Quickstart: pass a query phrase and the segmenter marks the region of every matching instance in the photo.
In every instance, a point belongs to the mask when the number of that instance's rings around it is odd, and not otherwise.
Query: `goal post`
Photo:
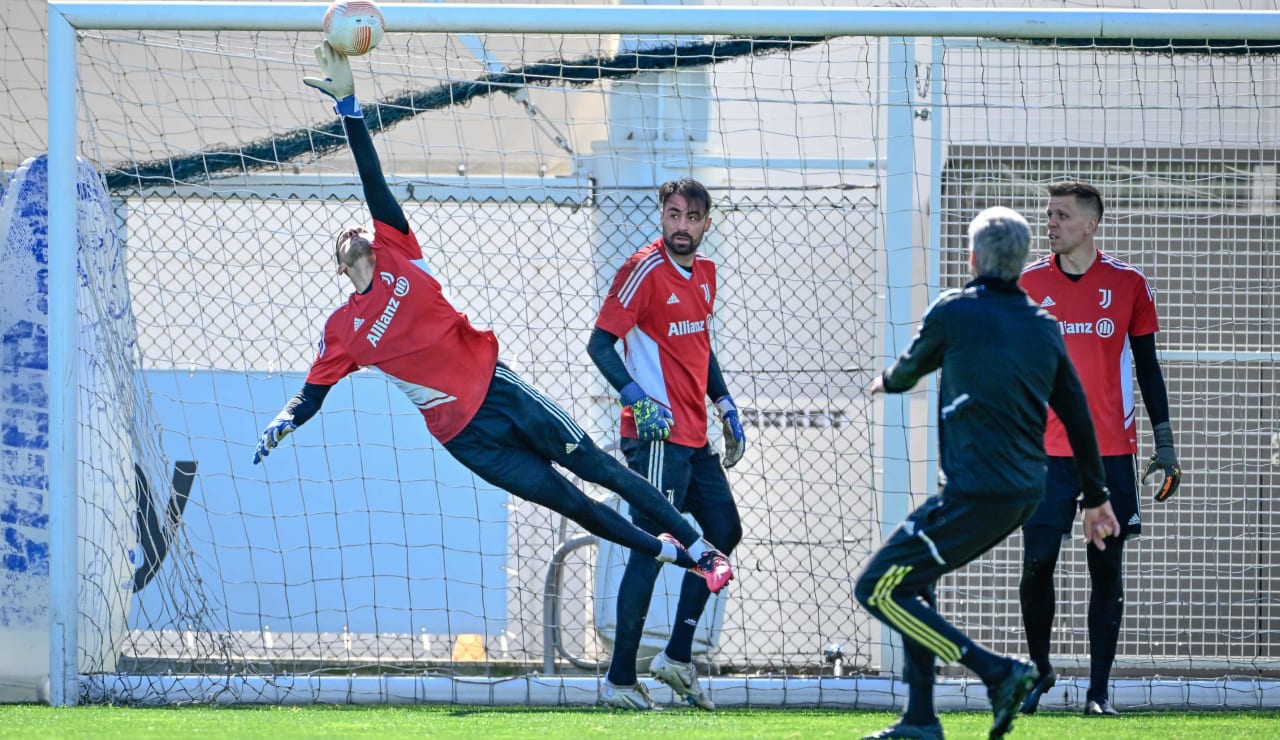
[[[896,707],[905,695],[894,645],[854,603],[852,581],[881,538],[935,487],[931,392],[870,403],[861,388],[905,346],[927,301],[964,278],[962,225],[984,205],[1012,205],[1032,217],[1047,182],[1068,175],[1099,181],[1115,211],[1101,238],[1149,272],[1160,296],[1163,350],[1187,477],[1181,497],[1152,514],[1155,535],[1139,544],[1117,680],[1116,706],[1171,708],[1274,706],[1276,617],[1246,591],[1249,579],[1274,587],[1275,518],[1257,494],[1278,482],[1264,436],[1276,359],[1266,291],[1278,278],[1260,235],[1276,224],[1280,66],[1271,47],[1280,12],[1192,10],[383,4],[387,38],[352,66],[388,179],[460,309],[498,334],[504,358],[573,413],[602,444],[615,440],[615,402],[584,353],[603,283],[628,254],[654,238],[657,183],[692,173],[711,188],[715,228],[705,244],[722,276],[713,338],[753,446],[730,478],[746,524],[736,584],[710,606],[697,657],[717,705]],[[85,701],[593,704],[608,654],[608,618],[620,553],[584,547],[570,523],[485,485],[455,464],[383,381],[357,373],[260,469],[247,464],[260,427],[301,384],[322,318],[345,297],[318,247],[342,222],[366,219],[354,173],[322,101],[297,80],[311,69],[325,3],[65,2],[48,3],[48,326],[49,696],[55,706]],[[85,485],[106,421],[85,418],[84,291],[110,293],[114,278],[126,279],[137,336],[115,348],[127,376],[136,481]],[[943,582],[943,609],[985,645],[1019,654],[1015,541]],[[85,504],[103,496],[139,503],[139,523],[102,548],[113,557],[149,557],[148,531],[174,537],[160,570],[123,586],[114,569],[83,573]],[[121,244],[126,263],[100,285],[82,276],[78,169],[92,165],[107,184],[113,218],[95,222]],[[1066,670],[1087,667],[1081,558],[1065,554],[1056,645]],[[128,626],[107,660],[84,657],[84,593],[124,593],[131,610],[101,620]],[[940,683],[939,707],[977,709],[985,700],[957,673]],[[1067,706],[1084,694],[1077,674],[1045,706]],[[1205,537],[1195,524],[1209,501],[1214,534]]]

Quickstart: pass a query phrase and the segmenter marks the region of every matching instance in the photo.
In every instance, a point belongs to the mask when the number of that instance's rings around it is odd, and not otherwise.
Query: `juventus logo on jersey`
[[[701,286],[706,302],[710,304],[711,299],[709,287],[706,283],[702,283]]]
[[[679,304],[680,302],[676,294],[672,293],[667,301],[667,305],[672,305]]]
[[[1103,308],[1109,308],[1112,301],[1112,291],[1109,289],[1098,289],[1101,295],[1099,305]]]

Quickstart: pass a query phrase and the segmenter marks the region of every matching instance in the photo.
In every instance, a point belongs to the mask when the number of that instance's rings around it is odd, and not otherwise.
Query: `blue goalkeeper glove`
[[[298,428],[293,421],[292,413],[281,412],[266,428],[262,433],[253,461],[255,465],[260,463],[263,459],[269,455],[271,450],[277,447],[282,440]]]
[[[747,446],[747,442],[736,405],[731,397],[727,395],[715,401],[723,425],[725,453],[722,462],[723,468],[731,468],[741,460]]]
[[[315,48],[315,55],[324,77],[304,77],[303,82],[333,98],[335,102],[334,112],[346,117],[363,118],[363,113],[355,96],[353,78],[348,58],[325,41],[322,45]]]
[[[1157,450],[1149,459],[1141,480],[1144,485],[1150,476],[1157,470],[1163,471],[1164,477],[1155,495],[1155,501],[1164,502],[1174,494],[1179,486],[1182,472],[1175,452],[1170,422],[1164,422],[1153,426],[1153,433]]]
[[[620,395],[622,405],[630,407],[634,415],[638,436],[641,441],[659,441],[668,439],[674,422],[671,412],[648,395],[639,384],[633,381],[623,388]]]

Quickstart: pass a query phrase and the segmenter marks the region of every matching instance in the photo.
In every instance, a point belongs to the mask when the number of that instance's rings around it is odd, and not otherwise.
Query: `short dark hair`
[[[1077,201],[1094,212],[1098,220],[1102,220],[1104,209],[1101,192],[1095,187],[1087,183],[1073,180],[1065,180],[1050,184],[1047,189],[1050,197],[1071,195],[1075,197]]]
[[[711,199],[708,191],[703,184],[693,178],[683,178],[676,180],[668,181],[662,184],[659,189],[660,206],[664,208],[669,197],[678,194],[690,201],[697,201],[702,205],[704,215],[711,211]]]

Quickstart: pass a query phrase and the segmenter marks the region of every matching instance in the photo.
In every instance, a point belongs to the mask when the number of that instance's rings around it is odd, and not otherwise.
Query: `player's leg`
[[[937,613],[925,599],[941,576],[963,566],[999,543],[1030,516],[1035,505],[1008,504],[995,506],[934,496],[907,518],[876,553],[856,583],[855,596],[868,612],[901,634],[905,643],[910,641],[948,662],[963,664],[980,676],[987,685],[995,716],[990,736],[1001,737],[1010,727],[1012,719],[1035,678],[1034,666],[987,651]]]
[[[1108,684],[1115,658],[1124,610],[1123,557],[1125,540],[1141,533],[1140,503],[1135,459],[1131,456],[1108,456],[1103,458],[1108,488],[1112,494],[1112,506],[1121,525],[1121,537],[1107,539],[1105,552],[1091,546],[1087,550],[1087,563],[1090,576],[1090,595],[1088,619],[1090,650],[1090,681],[1086,696],[1085,714],[1114,716],[1119,713],[1110,706]]]
[[[899,721],[880,731],[864,736],[864,740],[881,740],[889,738],[917,738],[942,740],[944,736],[942,726],[934,706],[935,667],[936,659],[933,653],[912,640],[903,640],[904,661],[902,673],[904,682],[908,687],[907,705]],[[934,603],[930,595],[929,604]]]
[[[720,460],[708,444],[698,449],[679,448],[688,451],[688,475],[683,502],[676,501],[677,508],[692,514],[702,529],[704,538],[727,555],[733,551],[742,538],[741,520]],[[690,704],[708,710],[714,710],[715,706],[710,696],[705,693],[697,678],[697,672],[692,660],[692,646],[697,627],[711,595],[704,580],[689,573],[683,579],[670,637],[664,651],[654,659],[650,670],[656,678],[669,686]]]
[[[1090,680],[1086,695],[1085,713],[1092,715],[1112,715],[1119,714],[1110,706],[1108,684],[1116,654],[1119,635],[1123,619],[1124,602],[1122,565],[1124,544],[1122,539],[1112,538],[1107,540],[1106,551],[1101,551],[1091,545],[1087,549],[1087,561],[1090,578],[1090,598],[1088,616],[1088,624],[1090,651]]]
[[[717,455],[707,445],[691,452],[688,463],[689,475],[683,505],[676,504],[678,509],[690,513],[701,528],[704,538],[726,555],[732,553],[741,540],[743,532],[739,512],[732,495],[727,477]],[[673,631],[665,651],[668,658],[684,663],[691,662],[692,644],[696,629],[710,596],[704,581],[690,574],[683,581],[673,625]]]
[[[617,627],[607,680],[617,686],[628,686],[636,683],[638,650],[651,600],[655,580],[662,564],[651,558],[630,556],[627,562],[617,595],[616,608]]]
[[[694,563],[687,552],[676,549],[637,527],[614,509],[590,498],[555,470],[547,459],[540,454],[506,442],[515,432],[508,417],[494,412],[487,400],[470,424],[443,446],[461,463],[484,480],[521,498],[554,510],[575,521],[591,533],[619,544],[651,558],[668,559],[684,567],[692,567]]]
[[[485,406],[499,409],[513,421],[515,431],[527,446],[563,466],[585,481],[600,485],[619,494],[635,512],[642,513],[656,523],[661,532],[671,533],[697,557],[701,554],[698,532],[654,486],[598,447],[563,409],[504,365],[499,364]]]
[[[1038,526],[1025,526],[1023,530],[1023,566],[1019,592],[1024,631],[1030,659],[1036,666],[1039,677],[1020,711],[1030,715],[1037,710],[1041,697],[1056,685],[1057,677],[1051,658],[1051,639],[1052,627],[1056,614],[1056,595],[1054,583],[1054,572],[1059,556],[1064,534],[1054,527]]]
[[[935,665],[936,661],[934,654],[914,641],[903,641],[904,657],[903,678],[909,689],[907,705],[902,719],[912,725],[928,727],[941,725],[934,706]],[[922,596],[931,608],[936,607],[932,588]]]
[[[1023,527],[1023,566],[1019,589],[1020,606],[1029,656],[1038,669],[1039,677],[1022,708],[1023,713],[1035,713],[1041,696],[1057,682],[1051,659],[1051,641],[1052,627],[1056,614],[1056,595],[1054,576],[1063,539],[1070,534],[1077,513],[1078,481],[1071,458],[1049,457],[1047,461],[1046,493],[1037,510]]]
[[[617,627],[614,640],[614,647],[607,679],[616,686],[629,686],[637,682],[636,660],[645,622],[650,606],[655,581],[660,569],[659,562],[648,558],[629,557],[619,586],[616,609]],[[630,468],[645,476],[651,485],[670,496],[672,505],[678,507],[683,500],[688,480],[688,449],[662,441],[648,442],[623,439],[622,450]],[[640,511],[632,511],[633,524],[652,533],[660,526]],[[704,580],[691,572],[687,575],[706,587]]]

